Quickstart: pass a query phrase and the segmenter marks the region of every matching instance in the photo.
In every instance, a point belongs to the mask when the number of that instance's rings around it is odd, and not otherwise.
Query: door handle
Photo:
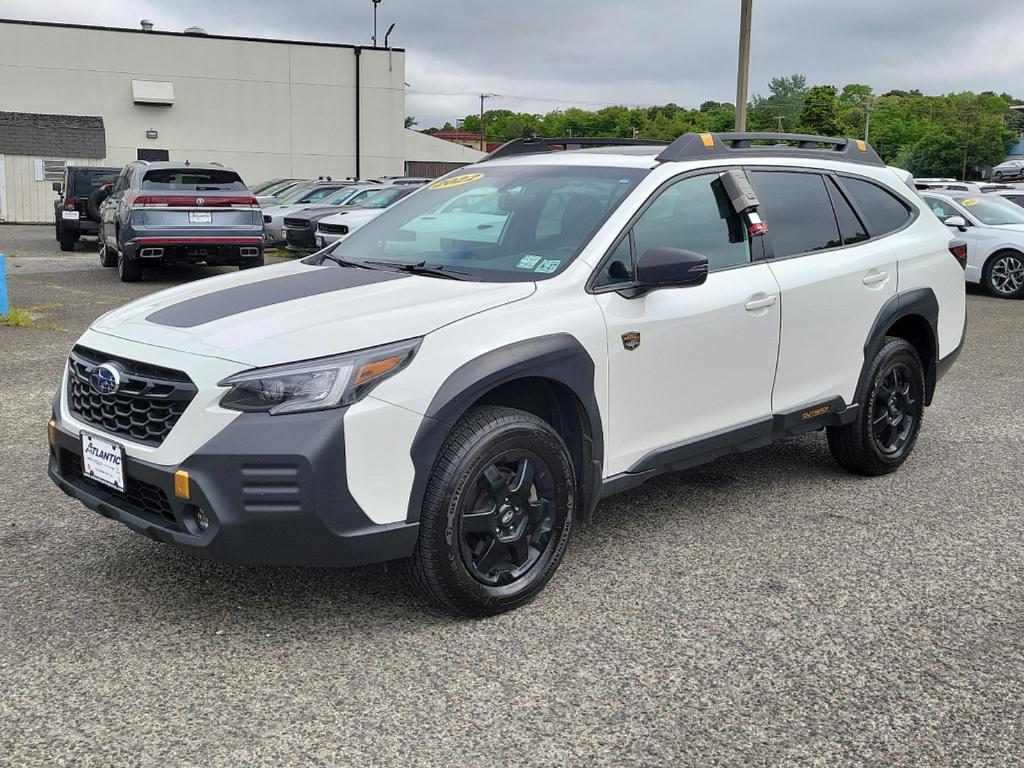
[[[777,302],[777,295],[772,295],[761,298],[748,300],[744,307],[748,311],[754,311],[772,306]]]
[[[883,271],[869,273],[865,276],[862,281],[864,285],[868,286],[884,282],[888,279],[888,273]]]

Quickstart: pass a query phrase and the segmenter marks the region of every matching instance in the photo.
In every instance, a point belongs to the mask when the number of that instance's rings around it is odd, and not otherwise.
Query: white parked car
[[[355,185],[355,182],[339,182],[330,184],[319,184],[310,188],[286,203],[265,207],[262,210],[264,225],[264,241],[269,246],[275,246],[285,243],[284,218],[309,206],[324,204],[328,198],[336,196],[339,192]]]
[[[319,221],[315,234],[317,247],[323,247],[344,239],[367,223],[376,218],[392,205],[416,190],[418,186],[390,186],[382,188],[379,192],[369,195],[357,203],[344,206],[343,210]]]
[[[957,358],[965,332],[964,272],[951,250],[950,232],[864,142],[767,134],[686,134],[673,143],[547,152],[543,141],[512,142],[478,163],[420,189],[333,247],[301,260],[184,284],[115,309],[95,321],[72,349],[49,426],[49,475],[60,488],[90,508],[154,539],[206,557],[239,564],[341,566],[400,559],[427,597],[456,612],[484,616],[519,606],[540,591],[556,571],[577,523],[592,514],[599,500],[658,476],[768,444],[779,437],[823,429],[837,463],[864,476],[894,472],[910,455],[937,383]],[[467,211],[451,201],[470,197],[488,213],[478,237],[467,233]]]
[[[1024,298],[1024,208],[998,194],[940,193],[931,191],[921,193],[933,213],[967,243],[967,263],[965,276],[968,282],[981,284],[991,295],[1001,298]]]

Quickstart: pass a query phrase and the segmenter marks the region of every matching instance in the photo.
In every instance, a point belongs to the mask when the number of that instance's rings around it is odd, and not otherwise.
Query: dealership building
[[[134,30],[0,19],[0,221],[24,222],[53,220],[53,181],[62,178],[65,164],[119,166],[137,159],[222,163],[236,169],[249,184],[276,177],[371,177],[430,171],[432,176],[480,158],[480,152],[404,129],[404,49],[211,35],[196,27],[177,33],[152,28],[151,23]]]

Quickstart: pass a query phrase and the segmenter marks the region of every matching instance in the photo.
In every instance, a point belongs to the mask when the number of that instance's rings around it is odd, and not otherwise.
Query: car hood
[[[534,283],[490,283],[450,280],[389,271],[344,267],[328,262],[321,266],[292,262],[200,280],[147,296],[101,316],[92,326],[93,331],[132,341],[259,367],[335,354],[420,336],[473,314],[528,297],[535,289]]]
[[[362,224],[382,214],[387,208],[372,209],[368,208],[353,207],[351,210],[345,210],[320,220],[324,223],[335,224]]]

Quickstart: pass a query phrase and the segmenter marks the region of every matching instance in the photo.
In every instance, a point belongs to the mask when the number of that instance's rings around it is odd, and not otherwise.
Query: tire
[[[117,255],[106,246],[101,232],[98,239],[98,253],[101,266],[108,268],[116,267],[118,262]]]
[[[61,238],[61,225],[59,217],[55,213],[55,239],[59,242]]]
[[[986,262],[982,274],[982,283],[989,294],[997,298],[1016,299],[1024,297],[1024,254],[1014,251],[1003,251],[995,254]]]
[[[89,217],[96,222],[100,222],[100,207],[110,194],[109,188],[101,187],[93,191],[86,200],[86,210]]]
[[[566,445],[550,425],[534,415],[511,408],[489,406],[470,410],[453,428],[436,461],[426,490],[419,526],[419,540],[407,567],[412,580],[429,600],[451,612],[471,616],[494,615],[522,605],[534,597],[555,573],[567,546],[575,514],[576,494],[575,472]]]
[[[998,183],[1002,182],[1003,178],[1003,173],[998,171],[994,173],[994,181]]]
[[[59,236],[60,250],[63,252],[69,252],[74,250],[75,244],[78,239],[76,235],[62,226],[59,231]]]
[[[881,346],[865,369],[857,388],[857,401],[860,405],[853,423],[842,426],[830,426],[826,428],[828,446],[836,462],[849,471],[870,476],[879,476],[893,472],[900,467],[912,451],[919,433],[924,413],[925,381],[922,363],[914,347],[903,338],[885,337]]]
[[[143,266],[141,260],[127,258],[122,250],[117,253],[116,267],[117,265],[119,279],[123,282],[130,283],[139,282],[142,278]]]
[[[247,261],[238,265],[238,270],[244,270],[264,266],[265,262],[263,254],[258,257]]]

